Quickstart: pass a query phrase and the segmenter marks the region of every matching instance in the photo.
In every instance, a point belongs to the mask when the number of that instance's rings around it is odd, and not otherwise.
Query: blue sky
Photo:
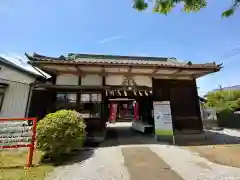
[[[69,1],[63,0],[1,0],[0,5],[0,54],[6,53],[16,57],[23,57],[25,51],[29,53],[35,52],[51,56],[57,56],[71,52],[82,53],[95,53],[108,54],[175,57],[180,60],[186,61],[190,60],[195,63],[202,63],[215,61],[219,63],[224,62],[224,69],[220,72],[213,75],[209,75],[198,80],[199,91],[200,95],[220,85],[225,86],[240,84],[239,80],[240,52],[234,56],[227,58],[223,58],[225,54],[230,52],[236,48],[240,48],[240,9],[234,16],[227,19],[222,19],[220,13],[231,4],[232,0],[211,0],[207,8],[198,13],[183,13],[178,6],[171,14],[166,16],[152,13],[151,9],[144,12],[136,12],[132,7],[132,0],[123,0],[119,1],[107,0],[73,0]]]

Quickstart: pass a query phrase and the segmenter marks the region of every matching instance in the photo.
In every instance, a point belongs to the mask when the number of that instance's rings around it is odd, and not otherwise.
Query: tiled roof
[[[63,63],[70,64],[74,63],[81,64],[85,64],[106,65],[130,65],[128,66],[135,65],[141,65],[152,66],[173,67],[195,68],[212,68],[221,69],[221,65],[217,65],[214,63],[197,64],[193,64],[190,62],[180,62],[178,61],[174,58],[152,57],[130,56],[119,56],[107,55],[85,54],[70,54],[67,57],[61,56],[58,58],[54,57],[50,57],[44,56],[34,53],[33,56],[31,56],[27,54],[26,55],[30,61],[35,62],[40,62],[59,63],[59,64]]]

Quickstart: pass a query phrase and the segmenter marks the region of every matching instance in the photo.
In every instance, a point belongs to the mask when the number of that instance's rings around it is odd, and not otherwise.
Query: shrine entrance
[[[133,77],[125,76],[120,86],[110,86],[106,91],[106,96],[108,107],[108,122],[112,123],[119,122],[127,122],[138,121],[143,119],[143,117],[139,110],[140,106],[142,99],[146,99],[146,98],[150,100],[152,96],[152,89],[151,87],[143,86],[138,86],[135,81]],[[151,114],[151,108],[149,113]],[[143,104],[141,106],[144,106],[144,102]]]
[[[109,120],[107,120],[111,123],[120,122],[131,122],[135,119],[136,121],[138,114],[138,107],[137,103],[135,99],[125,98],[118,98],[114,99],[109,99],[108,107],[109,109]]]
[[[117,134],[118,138],[127,137],[131,137],[136,135],[140,135],[152,134],[154,131],[154,123],[152,113],[152,88],[144,86],[138,86],[130,79],[126,80],[127,83],[120,86],[111,86],[111,88],[106,91],[106,102],[108,106],[107,111],[108,111],[107,125],[107,129],[108,135],[110,131],[110,137],[113,134]]]

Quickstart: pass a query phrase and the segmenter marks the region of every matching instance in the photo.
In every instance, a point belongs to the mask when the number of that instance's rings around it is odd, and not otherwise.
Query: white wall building
[[[29,99],[31,95],[31,84],[35,82],[37,78],[41,77],[41,75],[29,71],[1,57],[0,58],[0,118],[5,118],[24,117],[27,113],[28,109]]]

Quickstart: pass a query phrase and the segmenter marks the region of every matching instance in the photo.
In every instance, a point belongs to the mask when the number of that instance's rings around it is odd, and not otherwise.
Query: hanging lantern
[[[127,92],[125,91],[124,90],[124,95],[127,96]]]
[[[108,96],[108,91],[106,89],[106,96]]]
[[[139,95],[142,96],[142,94],[139,90]]]

